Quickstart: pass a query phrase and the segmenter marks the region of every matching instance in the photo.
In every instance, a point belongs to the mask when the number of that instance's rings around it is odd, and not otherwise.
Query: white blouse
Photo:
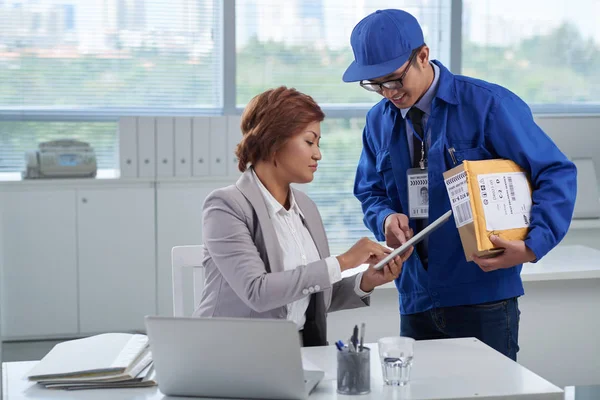
[[[276,233],[282,250],[284,270],[291,270],[301,265],[306,265],[321,259],[316,246],[307,228],[302,222],[303,215],[294,198],[293,191],[290,191],[290,209],[286,210],[284,206],[278,202],[262,183],[252,168],[253,177],[256,181],[265,200]],[[313,290],[303,298],[287,305],[287,319],[295,322],[299,330],[303,329],[306,318],[305,313],[310,301],[310,295],[315,291],[322,289],[316,285]],[[325,259],[327,265],[329,278],[332,285],[342,279],[340,266],[336,256],[331,256]],[[362,272],[356,275],[355,291],[361,298],[370,295],[359,288],[362,277]]]

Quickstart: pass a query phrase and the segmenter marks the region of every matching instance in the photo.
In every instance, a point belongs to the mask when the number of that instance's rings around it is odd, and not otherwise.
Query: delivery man
[[[455,222],[449,221],[430,235],[405,263],[402,274],[396,281],[399,294],[401,319],[400,334],[418,339],[476,337],[515,361],[518,350],[519,313],[517,298],[524,294],[520,273],[523,263],[538,261],[562,240],[571,224],[576,194],[576,168],[534,121],[529,107],[514,93],[498,85],[465,76],[454,75],[439,61],[430,59],[420,25],[412,15],[400,10],[379,10],[360,21],[350,35],[354,59],[343,75],[344,82],[359,82],[360,86],[384,97],[368,112],[363,135],[363,147],[356,173],[354,193],[362,205],[365,223],[378,240],[385,240],[389,246],[396,247],[451,208],[442,174],[465,160],[511,159],[527,172],[533,189],[530,228],[525,240],[507,241],[495,236],[490,237],[493,245],[506,249],[500,256],[486,259],[475,257],[473,262],[467,262]],[[429,193],[427,206],[412,203],[420,203],[419,192],[425,186]],[[419,184],[408,186],[409,179]]]

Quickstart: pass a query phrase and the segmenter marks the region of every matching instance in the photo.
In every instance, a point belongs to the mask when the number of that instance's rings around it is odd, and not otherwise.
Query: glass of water
[[[412,364],[414,345],[415,340],[407,337],[395,336],[397,337],[388,337],[382,338],[378,341],[379,355],[382,366],[383,378],[386,385],[401,386],[407,385],[410,379],[410,372]]]

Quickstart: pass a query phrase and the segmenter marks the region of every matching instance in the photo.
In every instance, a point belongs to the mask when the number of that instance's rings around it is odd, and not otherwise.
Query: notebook
[[[92,388],[148,386],[155,384],[153,378],[152,359],[147,336],[138,334],[116,333],[108,333],[75,340],[68,341],[57,344],[27,375],[28,380],[35,381],[48,388],[73,389]]]

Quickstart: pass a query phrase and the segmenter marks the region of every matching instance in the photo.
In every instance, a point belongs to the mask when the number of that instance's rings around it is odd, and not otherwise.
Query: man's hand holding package
[[[496,248],[503,248],[505,252],[493,258],[483,258],[473,255],[473,260],[483,271],[488,272],[500,269],[510,268],[520,264],[533,261],[536,257],[532,250],[527,247],[524,241],[520,240],[509,241],[501,238],[495,235],[491,235],[490,240]]]
[[[398,213],[390,215],[385,219],[384,228],[386,243],[389,247],[398,248],[413,236],[413,232],[409,225],[409,220],[407,216],[403,214]]]

